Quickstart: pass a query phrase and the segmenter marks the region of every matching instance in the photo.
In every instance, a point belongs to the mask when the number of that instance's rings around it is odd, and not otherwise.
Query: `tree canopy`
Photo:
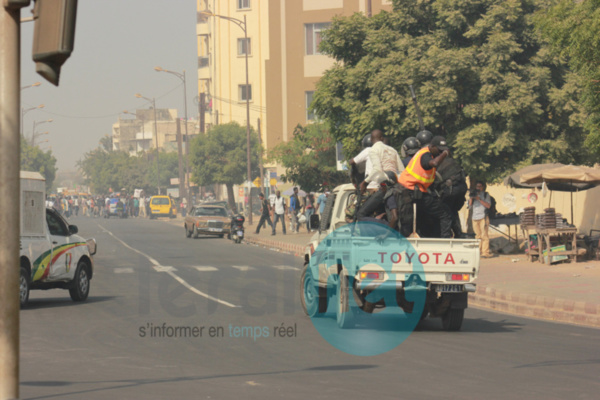
[[[546,0],[431,0],[425,1],[393,0],[393,13],[382,12],[370,18],[361,14],[335,18],[330,29],[324,33],[321,50],[338,61],[319,81],[312,106],[337,140],[342,140],[347,153],[357,152],[362,136],[374,129],[382,129],[398,142],[417,133],[419,126],[408,85],[414,85],[426,128],[438,135],[444,135],[454,147],[456,157],[472,177],[494,180],[523,165],[553,161],[566,163],[587,161],[583,144],[586,134],[582,126],[586,116],[577,103],[580,88],[577,79],[550,50],[533,24],[535,13],[548,7]]]
[[[574,1],[570,0],[561,0],[546,13],[539,15],[538,24],[540,29],[548,39],[556,52],[566,59],[571,69],[576,73],[582,89],[581,103],[589,113],[589,117],[585,122],[585,126],[590,132],[587,138],[586,143],[596,155],[600,154],[600,4],[599,0]]]
[[[238,185],[247,181],[247,138],[246,129],[235,122],[214,126],[204,135],[199,135],[192,140],[190,146],[190,169],[192,173],[192,180],[202,186],[214,184],[225,184],[227,188],[229,203],[231,207],[235,209],[233,185]],[[250,181],[259,175],[259,154],[260,146],[256,132],[252,129],[250,133],[251,160],[252,174]]]
[[[50,191],[53,185],[56,175],[57,170],[56,165],[57,161],[50,150],[44,151],[37,146],[30,145],[28,140],[21,136],[21,144],[20,167],[21,170],[39,172],[45,179],[46,190]]]
[[[135,189],[142,189],[149,194],[157,194],[156,150],[146,153],[133,156],[123,151],[106,151],[105,146],[101,146],[85,154],[83,158],[78,162],[78,166],[86,178],[86,182],[94,193],[108,193],[110,189],[117,191],[124,188],[131,193]],[[178,176],[178,154],[174,152],[160,152],[159,157],[160,186],[162,190],[170,185],[170,178]]]
[[[348,181],[348,174],[336,170],[336,141],[323,124],[312,124],[305,127],[298,125],[293,132],[293,137],[290,141],[281,143],[270,151],[269,158],[278,162],[285,167],[286,171],[281,177],[284,182],[293,182],[306,191],[317,191],[325,184],[333,187]]]

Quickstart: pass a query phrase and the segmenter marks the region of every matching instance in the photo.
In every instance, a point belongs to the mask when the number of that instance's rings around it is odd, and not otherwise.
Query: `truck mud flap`
[[[468,306],[468,292],[463,292],[461,293],[445,293],[441,296],[450,302],[450,309],[466,309]]]

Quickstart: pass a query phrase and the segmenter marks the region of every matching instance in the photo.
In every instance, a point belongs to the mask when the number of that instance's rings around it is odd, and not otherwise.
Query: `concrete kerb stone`
[[[477,292],[470,294],[470,301],[474,306],[527,317],[574,324],[600,328],[600,305],[584,302],[576,302],[572,300],[552,298],[532,295],[507,292],[481,285],[477,287]]]

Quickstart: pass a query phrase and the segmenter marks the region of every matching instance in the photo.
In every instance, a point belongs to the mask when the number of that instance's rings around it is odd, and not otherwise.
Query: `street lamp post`
[[[49,134],[49,131],[46,131],[38,134],[34,134],[32,137],[31,145],[34,146],[35,146],[35,139],[40,136]],[[45,141],[46,142],[49,140],[47,139]],[[43,141],[39,143],[43,143],[44,141]]]
[[[244,33],[244,39],[246,47],[245,52],[245,63],[246,95],[246,125],[247,147],[247,177],[249,183],[251,180],[251,161],[250,154],[251,156],[250,143],[250,115],[249,78],[248,55],[248,42],[247,29],[246,14],[242,20],[239,19],[215,14],[207,10],[201,12],[201,14],[207,15],[223,19],[232,22],[236,25],[241,28]],[[248,224],[252,226],[252,206],[251,185],[248,186],[248,206],[249,210],[248,215]]]
[[[33,122],[33,126],[31,142],[32,146],[34,145],[36,134],[35,135],[36,126],[44,123],[48,123],[53,122],[53,119],[46,119],[48,120],[40,121],[35,121]]]
[[[188,210],[191,208],[192,204],[191,198],[190,183],[189,160],[189,144],[188,125],[187,102],[187,90],[185,70],[181,73],[165,69],[158,66],[154,68],[157,72],[166,72],[171,74],[177,77],[182,80],[183,84],[184,92],[184,107],[185,129],[185,164],[186,176],[184,180],[185,182],[185,187],[187,196]],[[179,156],[181,157],[181,153]]]
[[[156,111],[155,98],[150,99],[150,98],[145,97],[138,93],[134,97],[141,98],[150,102],[152,102],[153,106],[154,120],[155,140],[157,153],[156,158],[157,180],[157,194],[160,195],[160,187],[159,164],[159,148],[158,139],[157,122]]]
[[[45,105],[44,104],[40,104],[40,105],[36,107],[27,108],[22,108],[21,119],[21,135],[25,136],[24,135],[24,127],[23,129],[24,123],[24,115],[28,112],[36,109],[40,109],[45,107]],[[32,86],[34,85],[29,85]]]
[[[36,82],[36,83],[29,85],[21,87],[21,90],[24,90],[28,88],[40,86],[41,84],[41,82]]]

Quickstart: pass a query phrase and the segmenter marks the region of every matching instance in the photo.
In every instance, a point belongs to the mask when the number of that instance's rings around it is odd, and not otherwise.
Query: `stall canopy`
[[[530,184],[521,182],[521,176],[524,174],[541,172],[547,170],[553,169],[564,166],[564,164],[556,163],[549,163],[545,164],[536,164],[525,167],[518,170],[507,177],[503,181],[506,186],[517,188],[542,188],[542,182],[536,183],[532,183]]]
[[[565,165],[555,168],[547,169],[536,172],[532,172],[520,175],[520,184],[536,184],[540,185],[546,183],[548,189],[558,191],[571,192],[571,223],[573,223],[573,207],[572,192],[587,190],[600,185],[600,170],[593,168],[582,166]]]

